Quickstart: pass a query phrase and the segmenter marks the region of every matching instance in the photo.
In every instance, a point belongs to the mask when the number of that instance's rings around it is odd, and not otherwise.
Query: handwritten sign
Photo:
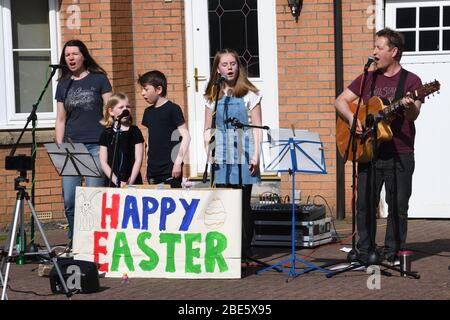
[[[241,190],[223,189],[196,189],[192,190],[174,189],[159,190],[155,189],[115,188],[99,188],[77,187],[76,193],[73,250],[76,259],[92,261],[100,265],[99,271],[105,271],[108,277],[121,277],[125,274],[129,277],[180,278],[241,278]]]

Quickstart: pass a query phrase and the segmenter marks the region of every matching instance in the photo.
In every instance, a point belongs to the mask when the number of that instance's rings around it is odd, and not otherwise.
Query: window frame
[[[30,113],[17,113],[16,110],[14,80],[13,47],[11,19],[11,0],[0,0],[1,7],[0,18],[0,42],[3,48],[0,48],[0,72],[4,75],[0,79],[0,113],[4,115],[0,117],[0,130],[5,129],[16,129],[23,128]],[[49,8],[50,57],[52,64],[57,63],[58,59],[59,45],[59,25],[58,0],[47,0]],[[53,108],[53,112],[39,112],[39,105],[37,109],[37,128],[50,128],[54,127],[56,116],[56,101],[52,98]],[[57,81],[57,73],[53,78],[51,83],[47,89],[48,90],[52,89],[53,96],[56,89]],[[43,84],[36,94],[36,102],[43,88]],[[47,74],[50,75],[51,69]]]
[[[449,6],[449,3],[442,1],[403,1],[399,2],[393,1],[388,1],[387,5],[391,6],[391,10],[386,13],[393,16],[387,16],[386,20],[392,22],[395,30],[402,32],[415,31],[415,51],[404,51],[403,56],[416,56],[439,55],[446,55],[450,54],[450,50],[443,50],[443,30],[450,30],[450,26],[443,26],[443,6]],[[395,23],[397,16],[397,8],[416,8],[416,19],[414,28],[397,28]],[[420,9],[425,7],[439,7],[439,26],[435,27],[420,27],[419,25]],[[427,51],[419,51],[420,45],[420,34],[419,36],[420,31],[439,31],[439,50]]]

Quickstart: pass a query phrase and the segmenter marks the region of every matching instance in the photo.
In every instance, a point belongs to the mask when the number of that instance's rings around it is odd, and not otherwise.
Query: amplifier
[[[63,259],[57,261],[59,267],[63,277],[69,290],[77,290],[81,293],[91,293],[99,291],[99,276],[97,267],[95,263],[87,261],[70,259]],[[49,274],[52,293],[65,293],[56,269],[54,266]]]
[[[292,217],[292,203],[279,204],[281,203],[266,204],[262,204],[256,203],[251,205],[252,211],[255,216],[254,217],[255,220],[279,221],[291,221]],[[304,205],[294,204],[295,216],[295,221],[310,221],[317,220],[325,218],[326,214],[325,205],[318,205],[310,204]]]
[[[291,221],[284,220],[280,221],[270,220],[272,221],[255,219],[254,224],[254,232],[252,241],[252,245],[257,246],[292,246],[292,225]],[[331,229],[331,217],[312,221],[296,221],[295,226],[295,245],[302,247],[312,247],[326,243],[332,242]]]

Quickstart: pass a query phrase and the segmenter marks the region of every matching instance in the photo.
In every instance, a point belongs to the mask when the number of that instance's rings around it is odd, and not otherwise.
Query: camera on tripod
[[[18,155],[16,156],[6,156],[5,161],[5,169],[8,170],[12,170],[23,171],[32,170],[32,160],[31,156],[22,155]]]

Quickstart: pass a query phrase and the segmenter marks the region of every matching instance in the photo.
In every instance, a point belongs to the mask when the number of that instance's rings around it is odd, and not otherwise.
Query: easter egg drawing
[[[209,204],[205,210],[204,219],[204,223],[207,228],[212,229],[217,229],[223,226],[225,222],[227,213],[226,212],[224,206],[222,202],[219,198],[214,198]]]

